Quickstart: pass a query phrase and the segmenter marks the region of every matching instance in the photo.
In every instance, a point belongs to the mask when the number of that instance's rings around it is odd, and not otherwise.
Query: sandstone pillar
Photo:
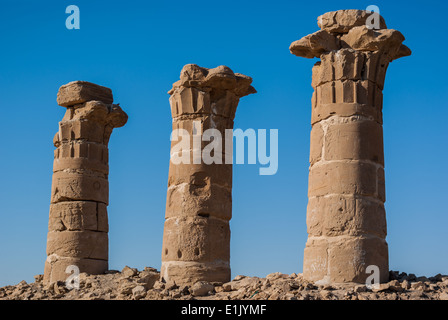
[[[55,150],[49,223],[49,230],[47,240],[47,259],[45,263],[44,282],[49,283],[56,281],[65,281],[69,275],[65,272],[68,266],[75,265],[83,272],[91,274],[99,274],[105,272],[108,268],[108,219],[107,215],[108,195],[108,142],[113,129],[124,125],[127,121],[127,116],[118,105],[114,105],[112,93],[110,89],[87,82],[75,81],[62,86],[59,90],[57,98],[58,104],[67,108],[65,115],[59,125],[59,130],[54,139]]]
[[[363,283],[370,274],[366,274],[366,268],[371,264],[379,267],[380,282],[388,281],[388,247],[386,241],[385,186],[382,124],[382,91],[388,64],[393,60],[411,54],[410,50],[402,44],[404,37],[400,32],[387,28],[383,19],[378,30],[369,29],[366,24],[369,14],[360,10],[342,10],[324,14],[317,19],[321,30],[292,43],[290,47],[291,53],[304,58],[320,58],[313,68],[312,85],[314,89],[312,100],[312,120],[307,220],[308,238],[304,254],[303,274],[306,279],[323,283]]]
[[[215,163],[207,164],[199,157],[202,151],[210,142],[201,140],[200,134],[208,129],[217,129],[224,139],[226,129],[233,129],[233,122],[239,99],[244,96],[257,91],[251,86],[252,78],[236,73],[225,66],[209,69],[190,64],[182,69],[180,78],[169,92],[173,124],[173,130],[185,129],[190,138],[189,163],[174,164],[170,161],[162,255],[161,277],[166,280],[174,280],[177,284],[192,283],[200,280],[225,282],[230,281],[230,235],[229,222],[232,212],[232,164],[225,163],[225,154],[233,151],[224,149],[224,143],[219,157],[221,164]],[[171,155],[173,157],[174,146],[181,141],[173,141]],[[194,140],[199,137],[200,142],[195,144]],[[200,123],[200,127],[194,127],[194,123]]]

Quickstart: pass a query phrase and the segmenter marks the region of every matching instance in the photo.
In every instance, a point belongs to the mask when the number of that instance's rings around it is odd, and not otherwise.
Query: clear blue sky
[[[231,248],[232,275],[264,276],[272,272],[302,272],[303,251],[307,237],[305,219],[306,215],[311,98],[311,69],[316,60],[295,57],[289,53],[289,43],[319,29],[315,19],[325,12],[343,9],[363,9],[372,4],[378,5],[389,28],[399,29],[407,39],[403,42],[413,50],[412,56],[394,61],[388,68],[384,93],[384,130],[385,144],[388,235],[390,254],[390,269],[421,275],[448,274],[448,229],[447,182],[448,137],[446,120],[448,116],[446,16],[448,6],[445,1],[221,1],[10,1],[0,3],[0,100],[1,114],[0,137],[0,286],[33,280],[34,275],[43,273],[51,186],[53,151],[52,140],[65,109],[55,104],[59,86],[74,80],[85,80],[112,88],[116,100],[130,116],[127,125],[114,131],[110,144],[110,269],[120,269],[127,265],[141,269],[145,266],[160,268],[162,240],[169,158],[171,119],[167,92],[185,64],[192,63],[211,68],[225,64],[235,71],[251,76],[258,93],[241,99],[236,116],[235,128],[279,129],[279,170],[275,176],[258,176],[258,165],[234,165],[233,210]],[[65,29],[65,7],[71,4],[79,5],[81,13],[81,30]]]

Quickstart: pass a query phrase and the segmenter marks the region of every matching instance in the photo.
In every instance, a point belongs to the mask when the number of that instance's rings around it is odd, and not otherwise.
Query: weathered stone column
[[[127,116],[118,105],[112,104],[113,100],[112,91],[107,88],[87,82],[75,81],[62,86],[59,90],[57,98],[58,104],[68,109],[59,125],[59,130],[54,139],[55,150],[49,223],[49,229],[47,241],[47,259],[45,265],[44,282],[65,281],[69,275],[66,271],[67,266],[75,265],[83,272],[91,274],[99,274],[105,272],[108,268],[108,219],[107,215],[108,195],[108,142],[113,129],[124,125],[127,121]]]
[[[376,265],[379,269],[380,282],[388,281],[388,247],[386,242],[385,189],[382,123],[382,90],[388,65],[392,60],[411,54],[410,50],[402,44],[404,37],[400,32],[386,28],[384,20],[380,20],[380,30],[369,29],[366,24],[369,14],[360,10],[343,10],[324,14],[318,18],[318,25],[322,30],[291,43],[290,51],[297,56],[308,58],[320,58],[313,68],[312,85],[314,89],[312,100],[312,120],[307,222],[308,238],[304,254],[303,276],[307,279],[324,283],[345,283],[350,282],[363,283],[370,274],[365,271],[369,265]]]
[[[226,282],[230,280],[230,235],[229,222],[232,212],[232,164],[225,163],[225,154],[233,151],[224,149],[224,141],[220,155],[213,155],[218,161],[207,165],[201,158],[201,153],[210,142],[201,140],[201,133],[208,129],[218,129],[224,140],[226,129],[233,129],[233,122],[239,99],[244,96],[257,91],[251,86],[252,78],[236,73],[223,65],[210,70],[193,64],[188,64],[182,69],[180,78],[169,92],[173,124],[173,130],[184,129],[188,133],[190,146],[187,150],[190,163],[175,164],[170,160],[166,211],[163,242],[161,276],[165,280],[173,280],[178,284],[193,283],[200,280]],[[175,146],[185,138],[180,138],[178,142],[172,141],[171,157],[177,152]],[[195,122],[201,124],[194,127]]]

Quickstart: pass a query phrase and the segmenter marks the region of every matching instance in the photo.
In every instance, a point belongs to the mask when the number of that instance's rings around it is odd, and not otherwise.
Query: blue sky
[[[316,60],[295,57],[288,52],[291,42],[318,30],[316,18],[325,12],[343,9],[363,9],[372,4],[377,5],[388,26],[402,32],[406,38],[404,43],[413,50],[412,56],[393,61],[388,69],[384,93],[384,124],[388,234],[390,269],[430,276],[439,273],[448,274],[448,208],[446,204],[448,141],[446,119],[448,115],[447,66],[444,55],[448,51],[445,22],[448,5],[443,1],[309,1],[156,1],[2,1],[0,5],[0,32],[2,43],[0,54],[0,106],[2,115],[0,129],[0,286],[33,280],[34,275],[43,273],[51,186],[53,151],[52,140],[65,109],[55,104],[59,86],[74,80],[89,81],[112,88],[115,100],[130,115],[127,125],[114,131],[110,144],[110,203],[109,207],[110,269],[120,269],[127,265],[141,269],[145,266],[160,268],[170,144],[171,118],[167,92],[185,64],[193,63],[210,68],[225,64],[234,71],[251,76],[258,93],[241,99],[236,115],[235,128],[279,129],[279,169],[275,176],[258,176],[259,165],[234,165],[233,210],[231,248],[232,275],[264,276],[272,272],[302,272],[303,251],[307,237],[305,220],[306,216],[311,98],[311,69]],[[76,4],[81,11],[81,30],[66,30],[65,7]]]

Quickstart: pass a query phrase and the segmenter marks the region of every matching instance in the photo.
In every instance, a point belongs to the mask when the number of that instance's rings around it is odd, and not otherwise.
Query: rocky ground
[[[159,281],[160,275],[156,269],[148,267],[141,271],[134,268],[126,267],[121,271],[110,271],[102,275],[89,275],[82,272],[79,276],[79,289],[68,289],[64,282],[60,282],[47,285],[42,283],[43,275],[36,275],[34,284],[23,281],[16,285],[0,288],[0,300],[121,300],[170,300],[174,299],[183,300],[448,300],[448,276],[439,274],[429,278],[391,271],[390,276],[391,281],[369,290],[365,285],[339,286],[320,286],[304,280],[300,274],[290,274],[272,273],[263,278],[242,276],[238,276],[229,283],[218,283],[198,282],[191,286],[178,286],[173,282],[166,283]]]

